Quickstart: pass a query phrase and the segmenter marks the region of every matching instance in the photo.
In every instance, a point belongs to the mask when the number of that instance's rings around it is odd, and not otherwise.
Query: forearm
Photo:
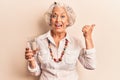
[[[32,59],[34,60],[28,61],[28,64],[32,70],[33,69],[36,68],[36,62],[34,58]]]
[[[95,50],[92,38],[92,32],[95,25],[96,24],[91,24],[93,25],[85,25],[82,30],[85,40],[86,49],[84,51],[84,48],[82,52],[81,50],[81,54],[79,59],[85,68],[88,69],[92,70],[96,68],[96,63],[95,54]]]
[[[89,38],[85,38],[85,41],[86,49],[90,49],[94,48],[94,46],[92,38],[91,37]]]
[[[85,25],[82,30],[83,34],[85,39],[86,49],[90,49],[94,48],[94,46],[92,38],[92,32],[95,25],[96,24],[91,24],[93,25]]]
[[[29,61],[28,64],[28,69],[32,74],[33,75],[38,76],[39,75],[41,71],[40,70],[39,65],[36,61],[36,60],[32,61]]]
[[[30,64],[28,64],[32,70],[33,69],[36,68],[35,60],[30,61],[28,63]]]

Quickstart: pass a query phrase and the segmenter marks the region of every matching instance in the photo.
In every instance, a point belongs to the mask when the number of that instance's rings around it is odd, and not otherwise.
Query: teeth
[[[60,27],[62,25],[60,24],[56,24],[57,27]]]

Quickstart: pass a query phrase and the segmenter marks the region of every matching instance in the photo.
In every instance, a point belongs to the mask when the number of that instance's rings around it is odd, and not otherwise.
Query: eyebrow
[[[58,13],[54,12],[52,13],[56,15]],[[62,13],[60,14],[67,14],[64,12]]]

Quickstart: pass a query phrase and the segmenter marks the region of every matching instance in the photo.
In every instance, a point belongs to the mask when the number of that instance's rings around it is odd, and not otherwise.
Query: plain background
[[[26,61],[24,58],[24,53],[26,45],[26,41],[32,38],[34,38],[48,31],[49,27],[45,23],[43,15],[50,5],[55,1],[60,1],[58,0],[0,0],[0,80],[38,80],[38,77],[34,77],[29,74],[27,70]],[[81,38],[84,44],[84,39],[81,30],[84,25],[88,24],[88,25],[93,23],[97,25],[96,26],[93,33],[93,37],[95,45],[97,51],[96,56],[97,54],[97,69],[93,71],[87,70],[82,67],[80,63],[78,66],[78,70],[80,78],[80,80],[120,80],[120,57],[119,59],[120,53],[120,41],[120,35],[119,37],[120,31],[120,1],[118,0],[63,0],[63,2],[67,4],[73,8],[77,16],[76,22],[73,26],[68,28],[68,30],[71,34]]]

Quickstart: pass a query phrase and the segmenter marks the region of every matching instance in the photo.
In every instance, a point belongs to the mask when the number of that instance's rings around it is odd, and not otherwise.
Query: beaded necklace
[[[52,58],[55,62],[58,62],[62,61],[62,58],[68,45],[68,41],[69,40],[65,39],[65,44],[62,52],[60,57],[57,59],[54,57],[51,47],[50,43],[51,45],[51,43],[49,39],[47,39],[48,43],[48,47],[50,52],[50,54]]]

